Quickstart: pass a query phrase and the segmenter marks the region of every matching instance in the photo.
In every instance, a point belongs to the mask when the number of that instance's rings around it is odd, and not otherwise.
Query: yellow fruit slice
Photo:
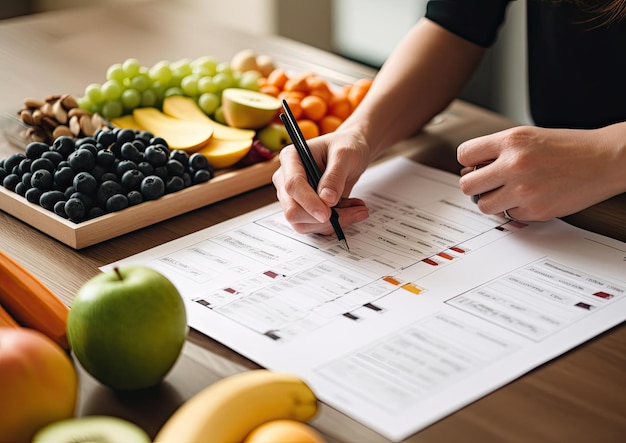
[[[135,120],[131,114],[111,119],[110,121],[114,126],[125,129],[142,129],[138,123]]]
[[[185,96],[171,96],[164,99],[162,108],[164,113],[169,116],[188,121],[212,124],[214,129],[214,138],[230,140],[252,139],[255,135],[255,131],[253,130],[235,128],[216,122],[209,117],[201,110],[193,99]]]
[[[133,118],[140,127],[151,132],[156,136],[161,137],[167,141],[170,148],[186,151],[195,151],[209,143],[214,135],[214,130],[212,125],[195,121],[190,121],[172,117],[163,113],[155,108],[146,107],[133,109]]]
[[[227,168],[232,166],[244,157],[252,147],[252,139],[232,140],[213,138],[209,144],[197,151],[205,156],[210,165],[217,169]]]

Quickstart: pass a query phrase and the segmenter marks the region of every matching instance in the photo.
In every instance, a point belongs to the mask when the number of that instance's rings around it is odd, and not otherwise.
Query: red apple
[[[73,417],[77,401],[78,389],[78,378],[72,362],[66,353],[48,337],[37,331],[25,328],[0,328],[0,441],[13,443],[30,442],[35,432],[44,426],[55,421]]]

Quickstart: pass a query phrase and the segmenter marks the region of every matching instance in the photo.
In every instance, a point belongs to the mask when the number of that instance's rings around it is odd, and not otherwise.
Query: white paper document
[[[404,158],[395,158],[368,169],[351,194],[366,201],[371,217],[344,230],[351,252],[344,251],[334,236],[299,235],[286,223],[278,203],[184,237],[110,265],[106,269],[124,263],[141,263],[161,271],[176,285],[185,299],[189,325],[267,368],[295,372],[311,385],[318,398],[391,440],[399,441],[487,394],[545,362],[626,320],[626,244],[558,221],[525,224],[483,214],[458,188],[458,176],[420,165]]]

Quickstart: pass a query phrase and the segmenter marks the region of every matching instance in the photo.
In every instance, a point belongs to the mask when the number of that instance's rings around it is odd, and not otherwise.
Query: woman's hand
[[[340,224],[344,227],[367,218],[370,213],[362,200],[348,197],[355,183],[367,167],[370,157],[368,145],[360,135],[345,131],[337,130],[336,132],[318,137],[307,142],[322,173],[319,187],[316,191],[309,185],[304,168],[296,151],[292,145],[283,148],[280,153],[281,166],[274,174],[272,179],[277,191],[277,195],[287,220],[297,232],[329,234],[333,232],[329,220],[331,212],[329,208],[336,206]]]
[[[464,167],[460,181],[461,190],[467,195],[479,195],[478,206],[481,211],[488,214],[500,214],[506,210],[509,216],[517,220],[542,221],[571,214],[618,194],[626,191],[626,123],[621,123],[603,128],[591,130],[549,129],[527,126],[522,126],[467,141],[458,147],[457,158]]]

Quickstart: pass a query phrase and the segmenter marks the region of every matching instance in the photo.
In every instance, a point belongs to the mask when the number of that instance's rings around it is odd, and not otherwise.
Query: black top
[[[537,125],[548,127],[590,128],[599,127],[626,120],[626,20],[604,25],[598,19],[567,2],[551,2],[547,0],[528,0],[527,9],[528,56],[530,106],[533,119]],[[459,36],[483,47],[489,47],[494,43],[500,26],[504,21],[506,8],[511,0],[429,0],[426,17]]]

